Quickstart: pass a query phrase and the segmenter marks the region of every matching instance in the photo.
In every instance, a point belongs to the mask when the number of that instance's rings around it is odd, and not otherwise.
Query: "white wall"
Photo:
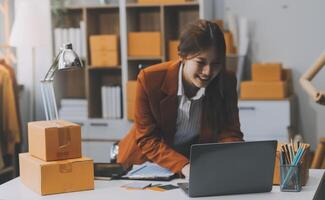
[[[40,87],[39,80],[45,75],[46,71],[50,67],[52,59],[51,29],[50,0],[27,0],[30,1],[37,1],[38,7],[31,12],[40,12],[42,16],[42,26],[38,27],[37,31],[42,33],[47,38],[45,43],[35,49],[35,95],[36,104],[35,113],[35,119],[31,119],[29,113],[31,112],[30,105],[29,96],[33,90],[32,83],[32,66],[33,68],[32,59],[32,49],[29,47],[17,46],[17,80],[19,84],[23,84],[25,90],[20,100],[21,101],[22,119],[24,131],[23,139],[24,141],[23,150],[27,150],[26,144],[26,134],[27,122],[33,120],[43,120],[44,118],[42,100],[41,102]],[[27,1],[25,0],[16,0],[16,5],[21,1]],[[26,23],[27,27],[28,25],[27,21]]]
[[[306,94],[301,88],[298,81],[300,76],[312,65],[314,61],[325,49],[325,25],[324,27],[325,14],[324,10],[325,6],[325,0],[315,0],[311,1],[301,0],[228,0],[222,1],[218,0],[216,4],[218,8],[215,10],[220,10],[220,6],[224,6],[224,14],[229,12],[241,16],[247,17],[250,23],[251,50],[249,56],[252,62],[261,61],[281,61],[285,66],[293,69],[294,84],[294,88],[299,100],[299,114],[298,118],[299,128],[299,132],[303,134],[307,142],[311,143],[314,149],[319,137],[325,137],[325,106],[316,105]],[[318,88],[324,90],[325,88],[324,70],[316,77],[314,82]]]

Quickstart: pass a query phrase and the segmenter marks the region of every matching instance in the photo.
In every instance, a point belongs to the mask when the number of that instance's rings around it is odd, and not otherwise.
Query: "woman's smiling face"
[[[217,53],[214,48],[210,48],[204,51],[203,51],[194,57],[189,58],[184,60],[184,63],[183,76],[186,82],[191,85],[196,87],[197,88],[206,88],[213,79],[219,74],[223,67],[223,63],[217,54]]]

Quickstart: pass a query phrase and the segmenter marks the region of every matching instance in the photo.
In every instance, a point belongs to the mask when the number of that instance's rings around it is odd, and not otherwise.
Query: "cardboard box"
[[[137,81],[128,81],[127,84],[127,116],[129,120],[134,120],[134,110],[136,94],[136,87]]]
[[[119,53],[116,51],[92,51],[91,54],[91,67],[119,67]]]
[[[46,162],[41,160],[34,157],[28,153],[19,153],[20,173],[20,177],[22,182],[28,187],[34,191],[42,195],[61,193],[94,189],[94,182],[93,161],[88,158],[84,158],[72,159],[61,161],[56,161]]]
[[[136,89],[137,81],[128,81],[127,84],[127,101],[135,101],[136,91]]]
[[[128,56],[143,57],[148,57],[152,56],[153,57],[157,57],[161,56],[161,36],[160,32],[131,32],[129,33],[128,34]]]
[[[282,64],[280,63],[254,63],[256,64],[252,64],[252,80],[255,81],[281,81],[282,79]]]
[[[167,3],[183,3],[187,1],[188,0],[138,0],[138,3],[143,4],[152,3],[156,4],[160,3],[158,4],[162,3],[160,4]]]
[[[169,60],[177,60],[179,59],[178,50],[178,46],[180,42],[179,40],[172,40],[170,41],[169,42]]]
[[[134,121],[132,120],[134,120],[134,113],[135,107],[134,102],[132,102],[128,101],[127,104],[127,116],[128,120]]]
[[[113,34],[108,34],[106,35],[91,35],[90,38],[90,50],[91,52],[98,51],[118,51],[118,36]]]
[[[243,99],[283,99],[287,97],[288,97],[288,89],[287,82],[285,81],[272,81],[274,82],[267,81],[261,82],[263,81],[243,81],[242,83],[241,81],[240,94],[240,98]]]
[[[79,125],[70,122],[59,120],[54,120],[52,121],[37,121],[28,123],[28,132],[29,150],[30,154],[36,157],[45,161],[63,160],[73,158],[81,158],[81,129]]]
[[[236,54],[236,48],[234,47],[234,43],[232,33],[228,31],[226,31],[224,32],[224,36],[226,47],[226,53],[227,55]]]
[[[309,161],[310,149],[310,145],[307,146],[306,152],[302,158],[301,162],[301,177],[303,187],[307,183],[309,176]],[[281,144],[278,144],[277,149],[276,155],[274,172],[273,181],[273,185],[279,185],[280,183],[280,154]]]

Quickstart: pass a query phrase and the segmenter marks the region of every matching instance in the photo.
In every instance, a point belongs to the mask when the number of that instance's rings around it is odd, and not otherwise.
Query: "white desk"
[[[156,200],[165,199],[171,200],[178,199],[190,199],[181,189],[176,189],[168,191],[162,192],[147,190],[127,190],[119,187],[131,181],[124,180],[104,181],[95,180],[95,190],[60,194],[54,195],[42,196],[35,193],[21,183],[20,179],[16,178],[4,184],[0,185],[0,200],[98,200],[121,199],[136,199],[140,200],[147,199],[152,199]],[[303,187],[302,192],[280,192],[279,186],[274,186],[272,192],[268,193],[249,194],[239,195],[217,196],[212,197],[196,198],[194,199],[231,199],[250,200],[254,199],[271,200],[284,200],[288,199],[293,200],[307,200],[312,199],[320,182],[325,170],[310,170],[310,177],[307,185]],[[185,180],[178,180],[180,179],[171,181],[174,184]]]

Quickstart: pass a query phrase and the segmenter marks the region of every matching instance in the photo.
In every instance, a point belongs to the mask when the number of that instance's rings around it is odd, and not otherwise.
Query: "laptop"
[[[189,183],[181,183],[177,184],[191,197],[211,196],[235,194],[254,193],[269,192],[272,190],[275,158],[276,154],[277,141],[274,140],[270,141],[262,141],[244,142],[224,143],[196,144],[191,146],[190,161],[190,170]]]

